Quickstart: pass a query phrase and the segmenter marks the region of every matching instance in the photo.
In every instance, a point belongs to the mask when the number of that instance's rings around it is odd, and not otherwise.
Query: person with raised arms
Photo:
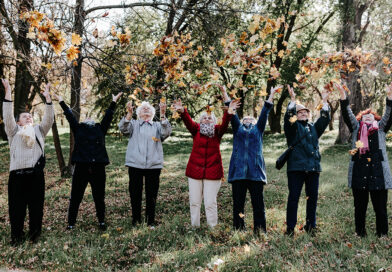
[[[98,226],[100,230],[106,230],[107,226],[105,222],[105,198],[106,172],[105,168],[109,163],[109,158],[106,150],[105,141],[105,137],[112,121],[113,116],[117,100],[122,96],[122,91],[116,95],[112,95],[112,101],[100,123],[96,123],[92,118],[88,117],[82,122],[78,122],[71,110],[66,104],[61,96],[53,95],[58,101],[69,123],[71,129],[74,135],[74,148],[72,153],[71,162],[74,166],[72,177],[71,193],[68,212],[68,223],[67,230],[74,230],[79,208],[81,202],[88,183],[90,183],[96,210],[96,215],[98,219]]]
[[[7,135],[10,148],[10,172],[8,186],[8,194],[9,212],[11,227],[11,243],[14,245],[21,243],[24,239],[23,227],[27,208],[29,212],[29,230],[28,237],[32,242],[36,242],[41,234],[45,192],[45,181],[44,172],[45,160],[44,143],[45,137],[52,126],[54,119],[54,110],[49,92],[50,84],[46,85],[45,90],[42,94],[45,98],[46,102],[44,115],[41,123],[35,125],[32,114],[28,112],[23,112],[19,114],[15,120],[11,95],[11,88],[7,79],[1,79],[5,90],[5,97],[3,103],[3,114],[5,129]]]
[[[143,177],[145,180],[146,204],[146,221],[148,226],[155,227],[156,222],[155,217],[155,211],[159,187],[161,171],[163,167],[163,151],[162,142],[170,136],[172,129],[170,124],[166,117],[166,103],[160,102],[160,121],[154,121],[155,109],[149,102],[143,101],[140,106],[136,109],[137,120],[132,119],[133,111],[132,101],[127,103],[127,115],[122,118],[118,126],[121,132],[129,137],[125,160],[125,164],[128,168],[129,180],[129,189],[132,211],[132,224],[135,225],[142,222],[141,215],[141,210],[143,187]]]
[[[382,118],[374,111],[370,108],[364,110],[360,112],[355,116],[350,107],[345,88],[349,89],[339,84],[334,84],[340,93],[340,102],[343,119],[352,135],[352,150],[350,150],[351,157],[348,170],[348,186],[352,189],[354,201],[355,232],[358,236],[363,237],[367,235],[365,223],[366,219],[366,212],[370,196],[376,217],[376,232],[377,236],[387,236],[388,232],[388,218],[387,211],[388,189],[392,189],[392,180],[388,157],[386,150],[386,135],[392,124],[392,84],[386,86],[387,93],[385,113]]]
[[[273,106],[273,99],[275,92],[282,86],[278,86],[271,89],[270,95],[268,99],[264,104],[258,120],[251,116],[245,116],[241,121],[236,113],[232,118],[231,122],[233,130],[233,151],[231,157],[228,177],[228,181],[232,186],[233,208],[233,225],[235,229],[245,229],[244,214],[244,209],[247,191],[249,190],[253,209],[254,233],[261,231],[266,232],[266,224],[265,209],[263,191],[264,187],[267,183],[267,177],[263,153],[263,136],[266,125],[269,112]],[[221,90],[225,104],[229,103],[230,99],[226,91],[223,86],[218,86]]]
[[[320,162],[321,156],[319,149],[319,139],[327,127],[330,121],[330,109],[327,101],[329,94],[325,87],[322,96],[322,100],[323,104],[321,109],[320,116],[315,123],[310,122],[310,110],[303,105],[296,102],[295,97],[295,93],[292,87],[287,86],[291,99],[284,117],[284,130],[288,146],[295,146],[287,159],[287,171],[289,195],[288,196],[286,216],[286,221],[287,227],[286,234],[290,236],[294,235],[294,230],[297,223],[297,216],[298,204],[303,185],[305,184],[305,190],[307,198],[306,203],[306,222],[304,228],[305,230],[313,235],[316,228],[316,214],[320,172],[322,171]]]
[[[187,166],[185,175],[188,177],[191,224],[194,227],[200,227],[200,210],[203,197],[206,215],[207,223],[210,227],[216,226],[218,222],[217,199],[217,195],[221,185],[221,181],[224,176],[220,149],[220,145],[222,137],[227,130],[231,118],[240,104],[240,101],[232,101],[229,106],[228,110],[225,109],[221,124],[217,124],[217,119],[212,111],[207,111],[202,113],[199,119],[200,123],[193,121],[187,110],[182,104],[181,99],[174,101],[173,107],[180,115],[186,127],[193,137],[193,146]]]

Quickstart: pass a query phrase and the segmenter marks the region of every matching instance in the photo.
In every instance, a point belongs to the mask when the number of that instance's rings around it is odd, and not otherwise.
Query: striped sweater
[[[3,101],[3,116],[5,128],[6,133],[8,138],[10,149],[10,171],[21,169],[34,167],[34,166],[40,157],[42,152],[40,147],[36,141],[32,148],[28,148],[22,139],[22,136],[16,133],[22,128],[16,123],[13,112],[13,102]],[[34,125],[34,129],[36,136],[40,142],[43,149],[44,147],[44,139],[51,127],[53,123],[54,119],[54,109],[52,104],[46,104],[45,113],[42,122],[38,125]]]

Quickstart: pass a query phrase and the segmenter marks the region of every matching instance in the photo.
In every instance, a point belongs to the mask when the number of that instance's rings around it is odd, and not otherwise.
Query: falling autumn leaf
[[[297,121],[297,117],[298,116],[294,115],[293,116],[289,118],[289,122],[292,124],[296,122]]]
[[[364,143],[361,141],[359,140],[355,142],[356,149],[357,148],[363,148],[364,147]]]
[[[74,45],[76,45],[76,46],[81,44],[82,39],[78,34],[72,33],[71,43]]]
[[[156,137],[152,137],[152,140],[156,142],[157,142],[161,141],[157,138]]]
[[[76,47],[72,45],[66,52],[66,56],[69,61],[71,61],[77,58],[79,53],[80,53],[79,49]]]
[[[244,218],[245,215],[243,213],[239,213],[239,217],[242,218]]]

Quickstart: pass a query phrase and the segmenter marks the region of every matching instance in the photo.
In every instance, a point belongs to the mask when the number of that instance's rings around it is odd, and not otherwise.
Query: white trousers
[[[206,215],[207,223],[210,227],[216,226],[218,222],[217,203],[217,195],[221,185],[221,180],[210,180],[206,179],[200,180],[188,178],[189,188],[189,196],[190,206],[191,222],[192,226],[196,227],[200,227],[200,211],[203,195],[204,197],[204,203]]]

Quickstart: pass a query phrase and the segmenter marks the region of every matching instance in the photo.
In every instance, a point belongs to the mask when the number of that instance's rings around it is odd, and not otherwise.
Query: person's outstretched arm
[[[296,119],[295,120],[291,119],[296,117],[296,105],[295,94],[293,89],[291,86],[287,85],[288,91],[290,95],[291,99],[290,103],[288,105],[284,118],[284,129],[285,135],[287,139],[294,139],[296,135],[298,125]]]
[[[237,113],[233,115],[230,121],[231,121],[232,128],[233,130],[233,134],[236,134],[241,124],[240,120],[237,114]],[[225,87],[221,85],[218,85],[219,89],[221,90],[222,96],[225,106],[229,106],[231,102],[231,100],[226,91]]]
[[[379,128],[385,132],[389,131],[390,127],[391,129],[392,121],[392,82],[390,85],[386,86],[387,94],[386,103],[386,107],[385,112],[382,118],[379,123]]]
[[[281,88],[281,86],[277,86],[272,88],[271,89],[270,95],[267,101],[265,101],[264,105],[261,112],[256,125],[260,132],[263,133],[265,129],[269,113],[273,106],[273,102],[274,94],[275,94],[277,90]]]
[[[123,117],[120,121],[118,125],[119,129],[123,134],[127,135],[132,136],[133,130],[132,122],[133,108],[132,101],[129,101],[126,106],[127,108],[127,115]]]
[[[320,113],[320,116],[315,123],[315,128],[319,139],[328,126],[328,125],[331,119],[330,114],[330,108],[328,103],[328,99],[329,93],[327,90],[324,90],[322,94],[323,104],[323,106]]]
[[[344,121],[348,128],[351,133],[359,126],[359,124],[349,105],[349,101],[346,95],[346,92],[343,86],[339,84],[335,83],[334,82],[334,86],[339,90],[340,94],[340,101],[341,113]]]
[[[104,116],[101,121],[101,127],[104,134],[105,136],[110,126],[110,125],[112,121],[116,104],[119,98],[121,97],[122,93],[122,91],[115,96],[112,93],[112,101],[109,107],[106,111]]]
[[[70,125],[71,130],[74,132],[75,132],[77,128],[79,123],[74,116],[71,109],[69,108],[63,100],[62,96],[61,96],[54,94],[55,100],[56,98],[59,102],[59,104],[63,110],[64,114]]]
[[[12,137],[16,134],[17,130],[17,125],[14,116],[13,106],[11,94],[11,88],[9,83],[7,79],[1,79],[5,90],[5,97],[3,103],[3,114],[5,129],[6,134],[10,137]]]
[[[170,123],[166,117],[166,110],[167,106],[166,103],[161,102],[159,105],[160,109],[160,114],[161,132],[160,130],[161,140],[162,142],[167,138],[169,137],[172,131],[172,128]]]
[[[39,126],[40,129],[43,136],[46,136],[53,124],[54,120],[54,109],[50,95],[49,90],[50,86],[49,82],[47,85],[46,83],[45,91],[42,93],[46,100],[45,111],[42,121]]]
[[[230,120],[232,117],[232,116],[236,115],[236,110],[239,106],[241,104],[240,101],[236,100],[230,102],[229,109],[225,111],[223,116],[221,125],[216,125],[216,130],[218,137],[222,137],[223,135],[227,130]]]

